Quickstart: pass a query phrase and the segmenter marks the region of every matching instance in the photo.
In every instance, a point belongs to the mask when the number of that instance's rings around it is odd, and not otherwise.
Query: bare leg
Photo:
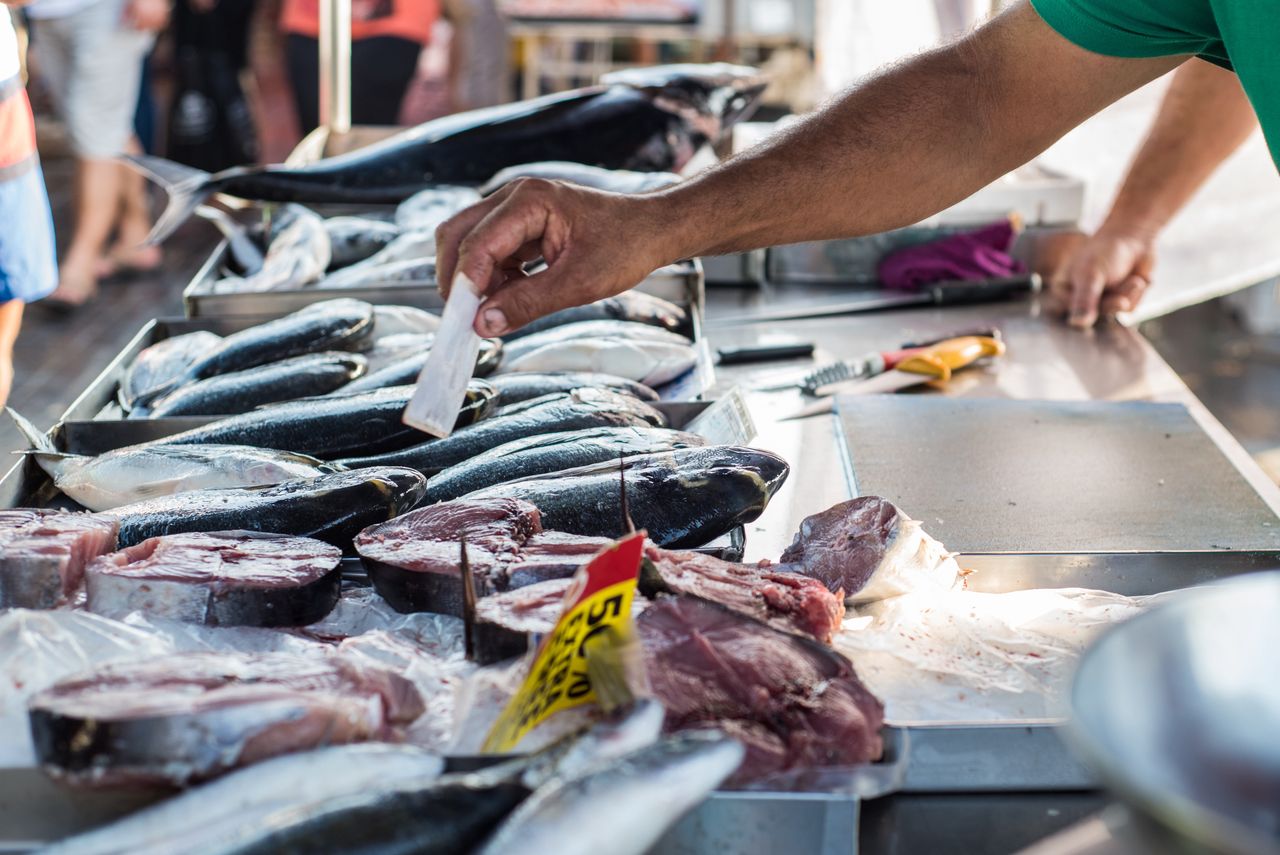
[[[7,403],[12,384],[14,371],[13,362],[14,347],[20,327],[24,306],[21,300],[12,300],[0,305],[0,407]]]
[[[112,159],[80,159],[77,164],[75,211],[75,229],[72,242],[60,266],[60,283],[51,298],[71,303],[80,303],[94,295],[97,287],[96,268],[120,210],[120,166]]]
[[[159,266],[162,260],[162,250],[158,247],[141,245],[149,233],[151,221],[144,177],[123,163],[119,167],[121,179],[121,206],[114,244],[98,266],[97,271],[100,277],[110,276],[122,269],[135,270],[152,270]],[[127,146],[128,153],[141,153],[142,149],[136,138],[131,138]]]

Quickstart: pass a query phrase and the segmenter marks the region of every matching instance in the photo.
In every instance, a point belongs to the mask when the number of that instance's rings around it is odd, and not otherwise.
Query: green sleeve
[[[1031,0],[1033,6],[1044,21],[1060,35],[1085,50],[1108,56],[1134,58],[1179,55],[1213,54],[1219,36],[1209,0]]]

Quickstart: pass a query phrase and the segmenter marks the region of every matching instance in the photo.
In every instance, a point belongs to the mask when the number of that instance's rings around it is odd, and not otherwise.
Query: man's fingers
[[[1117,286],[1108,289],[1101,300],[1101,313],[1107,316],[1112,316],[1118,313],[1133,311],[1138,305],[1142,297],[1149,286],[1148,280],[1139,274],[1132,274],[1124,280]]]
[[[506,198],[505,194],[497,193],[470,206],[439,225],[435,230],[437,278],[442,297],[447,298],[453,280],[458,254],[458,248],[463,239],[498,205]]]
[[[1105,279],[1101,270],[1093,268],[1073,277],[1068,316],[1068,323],[1079,328],[1087,328],[1093,326],[1097,319],[1098,304],[1105,287]]]
[[[575,297],[578,290],[568,283],[561,270],[549,269],[531,276],[508,280],[483,302],[478,313],[476,331],[485,337],[494,337],[519,328],[543,315],[579,304]]]

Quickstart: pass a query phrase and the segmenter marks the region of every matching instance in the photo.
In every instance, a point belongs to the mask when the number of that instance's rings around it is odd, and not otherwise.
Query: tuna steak
[[[101,786],[131,783],[183,785],[212,778],[231,769],[292,752],[372,740],[393,740],[425,710],[422,699],[410,681],[391,672],[352,663],[338,655],[304,657],[286,654],[187,653],[107,666],[68,678],[33,696],[28,705],[33,738],[42,766],[57,777],[80,785]]]
[[[337,603],[341,585],[341,549],[309,538],[247,532],[183,533],[148,539],[139,545],[96,559],[86,570],[87,609],[107,617],[121,619],[135,611],[161,618],[214,626],[303,626],[324,618]]]
[[[839,629],[845,611],[841,598],[827,590],[821,582],[791,573],[778,573],[753,565],[731,563],[702,553],[664,550],[648,545],[642,565],[640,589],[651,597],[663,593],[676,593],[698,596],[718,603],[783,631],[805,635],[828,644]]]
[[[397,516],[415,506],[423,495],[426,480],[414,470],[386,467],[330,474],[307,480],[292,481],[271,487],[193,491],[127,505],[111,511],[120,522],[119,546],[124,549],[156,536],[181,533],[244,530],[313,537],[346,549],[355,535],[371,524]]]
[[[531,436],[506,443],[444,470],[428,479],[427,502],[449,500],[486,487],[522,478],[547,474],[631,456],[706,445],[705,440],[698,435],[660,428],[630,427],[601,427]]]
[[[855,765],[878,760],[882,753],[883,706],[859,681],[850,662],[829,648],[801,636],[780,632],[718,604],[690,596],[661,599],[642,614],[637,623],[652,690],[667,710],[667,732],[714,727],[740,740],[746,748],[746,758],[730,783],[745,784],[788,770]]]
[[[16,607],[42,609],[52,608],[65,601],[80,588],[86,564],[115,547],[118,524],[112,517],[91,514],[42,511],[33,509],[0,510],[0,608]]]
[[[507,409],[497,415],[456,431],[449,436],[381,455],[348,458],[341,462],[350,468],[379,465],[409,466],[429,476],[505,443],[532,435],[603,426],[665,426],[667,420],[661,413],[643,402],[605,390],[579,389],[567,394],[534,399]]]
[[[324,395],[346,386],[353,380],[365,373],[368,366],[363,356],[351,353],[328,352],[295,357],[244,370],[219,375],[183,386],[157,399],[148,406],[135,408],[134,417],[160,418],[197,415],[230,415],[243,413],[266,404]]]
[[[405,425],[402,420],[403,411],[413,394],[414,386],[401,386],[348,395],[337,395],[277,404],[223,419],[159,440],[161,444],[174,445],[222,443],[283,450],[329,459],[345,454],[384,452],[403,448],[422,439],[422,433]],[[488,414],[495,391],[484,380],[472,380],[468,386],[465,403],[459,415],[459,426],[466,426]],[[373,457],[362,465],[377,465]]]
[[[758,517],[790,472],[785,460],[769,452],[736,446],[708,446],[626,458],[622,465],[630,516],[637,528],[645,529],[653,541],[663,547],[687,548],[703,545]],[[620,464],[612,462],[501,484],[468,494],[464,499],[477,500],[505,497],[525,500],[540,510],[544,527],[558,531],[593,536],[616,537],[623,531]]]
[[[873,496],[865,496],[842,503],[804,519],[792,544],[782,555],[777,570],[795,572],[822,582],[833,592],[842,592],[851,602],[860,603],[927,589],[948,590],[963,576],[954,558],[943,545],[925,533],[920,522],[910,519],[888,500]]]

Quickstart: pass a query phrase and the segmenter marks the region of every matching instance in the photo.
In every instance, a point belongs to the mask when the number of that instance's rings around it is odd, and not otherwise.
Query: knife
[[[866,379],[857,379],[830,384],[818,388],[815,393],[823,398],[779,419],[790,420],[832,412],[836,395],[888,394],[936,380],[948,381],[954,371],[966,367],[983,358],[1002,356],[1005,352],[1005,345],[998,339],[980,336],[965,336],[945,341],[912,354],[898,363],[896,368]]]
[[[402,417],[405,424],[437,437],[447,437],[452,431],[465,398],[467,385],[473,373],[481,342],[473,327],[481,300],[469,278],[460,273],[455,276],[430,353],[417,381],[416,389]]]

